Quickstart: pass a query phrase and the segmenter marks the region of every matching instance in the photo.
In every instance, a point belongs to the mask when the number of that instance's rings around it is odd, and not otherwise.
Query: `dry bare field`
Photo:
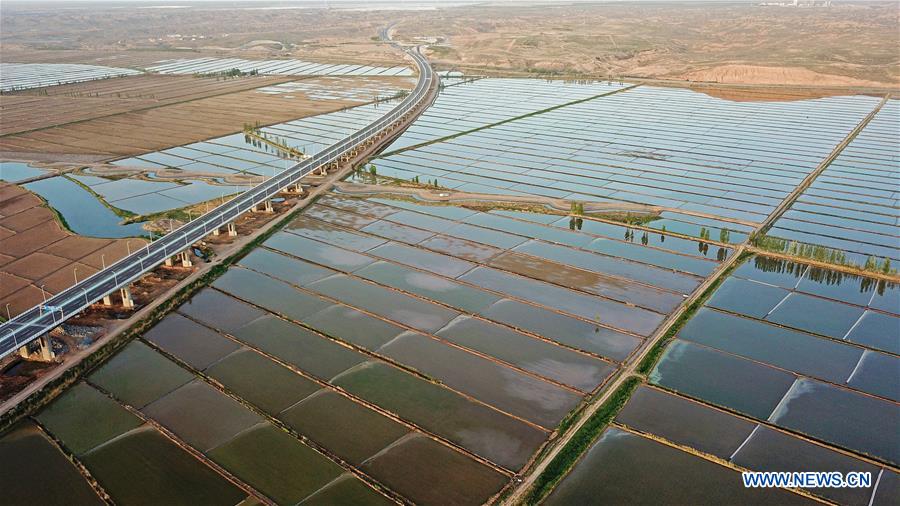
[[[245,123],[271,124],[333,111],[361,104],[358,100],[346,98],[324,99],[314,97],[304,91],[276,94],[251,89],[289,81],[293,79],[256,77],[218,81],[214,78],[140,76],[105,80],[54,88],[50,97],[31,94],[3,96],[3,133],[0,137],[0,156],[11,159],[28,159],[48,161],[66,161],[76,154],[79,162],[87,161],[82,155],[93,155],[95,160],[139,154],[240,131]],[[383,77],[321,77],[301,80],[304,85],[318,85],[336,96],[341,92],[352,90],[364,83],[402,88],[410,88],[409,78]],[[122,94],[133,94],[135,98],[121,98]],[[66,104],[67,108],[57,108],[60,103]]]
[[[16,185],[1,183],[0,188],[0,299],[9,304],[10,314],[14,315],[41,302],[42,298],[41,285],[48,296],[72,285],[77,272],[78,279],[83,279],[99,270],[104,262],[108,265],[126,255],[128,247],[137,248],[144,244],[143,239],[115,240],[84,237],[70,233],[61,226],[52,210],[45,206],[41,199],[28,191]]]
[[[0,135],[4,135],[46,128],[99,117],[146,109],[240,91],[287,81],[291,78],[252,76],[224,80],[211,77],[201,78],[186,76],[143,75],[71,84],[0,95],[0,112],[3,116],[3,121],[0,125]]]

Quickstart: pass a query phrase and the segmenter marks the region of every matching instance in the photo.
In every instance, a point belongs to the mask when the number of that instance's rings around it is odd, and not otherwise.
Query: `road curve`
[[[6,322],[0,325],[0,359],[43,335],[73,315],[80,312],[105,296],[129,284],[174,255],[268,199],[286,187],[296,184],[304,177],[320,167],[339,160],[345,154],[368,145],[381,135],[402,123],[412,111],[423,104],[438,79],[427,60],[418,47],[404,50],[415,62],[419,75],[415,88],[397,105],[384,115],[360,130],[225,203],[100,271]]]

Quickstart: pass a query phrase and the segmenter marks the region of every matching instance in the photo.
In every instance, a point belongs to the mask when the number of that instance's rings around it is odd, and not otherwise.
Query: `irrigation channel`
[[[418,47],[403,50],[414,60],[419,73],[417,83],[412,92],[386,114],[363,128],[313,156],[300,162],[226,203],[221,205],[113,264],[0,325],[0,359],[44,335],[50,330],[105,296],[128,285],[172,256],[190,247],[195,242],[216,230],[232,222],[244,213],[254,209],[287,187],[298,184],[302,178],[325,166],[337,162],[358,151],[388,137],[388,133],[402,126],[421,105],[425,104],[439,79]]]

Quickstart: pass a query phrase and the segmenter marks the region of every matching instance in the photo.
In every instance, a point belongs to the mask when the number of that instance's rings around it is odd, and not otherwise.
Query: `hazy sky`
[[[237,5],[245,3],[256,3],[289,4],[313,6],[319,5],[362,4],[429,4],[438,5],[481,4],[496,4],[500,3],[523,4],[560,3],[564,4],[579,3],[606,3],[647,1],[652,2],[668,1],[675,2],[693,2],[705,0],[3,0],[3,3],[86,3],[140,3],[154,5],[188,5],[198,3],[216,2]],[[753,3],[753,0],[748,0],[744,2],[740,0],[732,0],[737,3]],[[724,0],[707,0],[720,2]]]

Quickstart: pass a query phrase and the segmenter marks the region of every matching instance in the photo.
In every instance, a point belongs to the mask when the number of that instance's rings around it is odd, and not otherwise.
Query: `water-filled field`
[[[900,359],[895,355],[900,329],[900,291],[896,285],[851,275],[842,275],[813,267],[756,257],[735,271],[678,335],[651,376],[654,383],[796,432],[893,464],[900,462],[900,440],[893,429],[900,420],[900,375]],[[865,321],[880,320],[881,325],[876,331]],[[753,393],[748,395],[745,384],[754,384]]]
[[[405,179],[438,180],[441,186],[460,191],[506,195],[534,195],[591,202],[632,202],[664,207],[661,218],[649,226],[699,236],[703,229],[724,242],[740,242],[782,202],[880,102],[879,98],[859,96],[780,102],[732,102],[685,90],[597,83],[583,86],[515,80],[485,79],[447,89],[419,121],[387,149],[387,154],[376,162],[380,174]],[[888,105],[852,144],[863,143],[859,149],[879,143],[870,157],[882,156],[882,182],[891,161],[896,165],[896,147],[885,145],[895,106]],[[896,246],[896,229],[880,242]],[[542,98],[534,100],[530,93],[540,89]],[[889,201],[882,213],[891,214]]]
[[[678,458],[697,466],[725,467],[705,461],[730,463],[745,469],[764,471],[816,471],[821,469],[870,472],[872,477],[891,484],[900,477],[895,469],[900,445],[895,428],[900,421],[900,360],[895,343],[900,342],[900,289],[894,284],[806,265],[755,256],[736,269],[677,334],[648,378],[652,386],[640,386],[615,420],[616,429],[609,429],[551,498],[587,493],[595,485],[582,476],[610,465],[619,440],[645,439],[638,446],[682,453]],[[841,504],[890,504],[890,485],[878,490],[874,485],[857,489],[816,488],[809,492]],[[752,500],[735,489],[730,502]],[[634,472],[648,479],[655,473],[649,468]],[[878,318],[877,329],[864,321]]]
[[[246,73],[255,72],[265,75],[316,76],[320,75],[341,76],[407,76],[412,75],[412,70],[405,66],[382,67],[354,64],[333,64],[309,62],[295,59],[273,60],[247,60],[236,58],[206,58],[162,60],[146,68],[150,71],[165,74],[205,74],[230,71],[236,69]]]
[[[74,232],[85,236],[111,238],[145,236],[141,223],[122,224],[123,218],[103,204],[137,215],[149,215],[225,198],[247,190],[251,185],[228,183],[226,177],[239,175],[261,178],[274,176],[299,161],[298,156],[289,156],[270,145],[255,141],[240,133],[115,161],[111,165],[147,171],[142,177],[105,176],[89,169],[29,183],[25,187],[41,196],[59,213]],[[268,135],[308,155],[312,155],[378,118],[388,104],[360,106],[342,111],[314,116],[261,129]],[[13,182],[42,175],[46,171],[18,162],[3,162],[0,166],[0,179]],[[174,175],[162,180],[154,176],[154,170],[172,170]]]
[[[229,176],[241,175],[262,178],[274,176],[299,161],[298,155],[289,155],[278,149],[239,133],[114,161],[111,165],[148,171],[152,175],[155,170],[176,170],[169,175],[169,180],[150,180],[133,178],[106,178],[88,171],[71,177],[88,187],[111,206],[139,215],[146,215],[184,207],[229,196],[246,190],[251,186],[230,184],[224,180]],[[355,131],[380,116],[387,104],[360,106],[342,111],[314,116],[261,128],[262,133],[307,155],[312,155]],[[215,184],[195,178],[211,178]],[[184,180],[172,181],[179,178],[179,172]]]
[[[102,79],[114,77],[141,74],[138,70],[81,64],[24,63],[0,63],[0,90],[5,91],[19,90]]]
[[[207,463],[210,470],[245,485],[245,489],[283,504],[300,502],[340,478],[340,492],[372,500],[394,497],[425,503],[479,503],[499,492],[545,443],[556,426],[590,393],[599,389],[669,313],[720,262],[674,236],[653,246],[625,241],[627,227],[606,223],[589,232],[560,227],[555,216],[506,211],[483,211],[382,197],[353,197],[331,192],[225,273],[39,415],[46,430],[78,455],[122,438],[137,445],[160,445],[143,439],[171,438],[176,449]],[[84,458],[87,469],[97,466],[113,490],[125,497],[138,486],[118,483],[98,459]],[[87,409],[110,422],[98,425],[75,421]],[[306,477],[297,483],[271,478],[299,473]],[[210,481],[203,486],[223,495],[228,490]]]
[[[900,140],[897,131],[900,120],[900,100],[888,100],[871,121],[849,144],[775,224],[769,235],[795,241],[820,245],[839,250],[860,265],[864,264],[869,256],[889,258],[895,263],[900,261],[900,235],[897,228],[900,223],[900,197],[897,190],[900,185]]]
[[[236,503],[248,496],[283,504],[373,503],[478,504],[495,499],[515,484],[574,411],[599,393],[659,337],[677,310],[736,257],[735,250],[880,102],[874,97],[841,97],[789,102],[731,102],[687,91],[621,84],[482,79],[446,87],[437,103],[375,162],[378,174],[355,177],[378,188],[345,185],[324,194],[212,281],[35,416],[41,437],[51,437],[117,501],[127,503],[144,495],[160,502]],[[894,282],[746,253],[673,334],[630,398],[545,501],[550,504],[586,503],[811,504],[814,496],[841,504],[891,504],[898,479],[900,407],[900,291]],[[185,168],[198,162],[232,172],[279,170],[264,149],[247,147],[241,134],[119,161],[123,165]],[[855,489],[771,490],[743,488],[740,470],[869,471],[880,485]],[[263,129],[309,152],[322,148],[382,113],[373,105]],[[635,225],[601,215],[572,216],[546,206],[546,197],[582,201],[651,204],[662,211]],[[405,186],[411,179],[438,180],[435,200],[421,200]],[[451,190],[482,194],[461,204],[436,198]],[[136,197],[127,188],[107,187],[110,197],[124,201]],[[489,195],[515,195],[522,200],[500,204]],[[160,473],[167,458],[176,471]],[[92,188],[113,184],[85,179]],[[149,482],[126,478],[144,472]]]
[[[108,238],[138,237],[145,234],[141,223],[122,224],[123,219],[102,203],[91,193],[74,181],[64,176],[57,176],[26,184],[24,187],[40,196],[63,217],[68,228],[79,235]]]
[[[44,175],[46,171],[32,166],[27,163],[19,162],[0,162],[0,181],[5,181],[11,183],[15,183]]]

